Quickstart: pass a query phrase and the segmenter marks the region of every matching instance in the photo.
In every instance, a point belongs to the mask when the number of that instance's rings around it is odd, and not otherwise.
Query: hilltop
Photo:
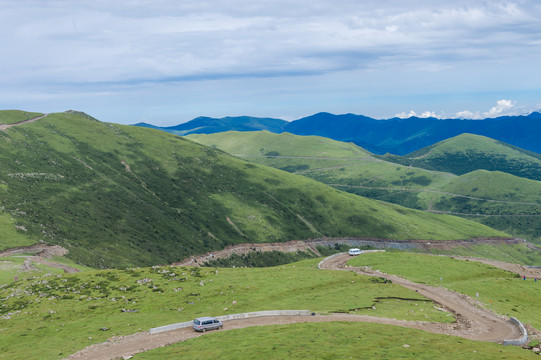
[[[80,264],[96,267],[124,267],[169,263],[180,260],[190,255],[223,248],[229,244],[275,242],[321,237],[362,236],[378,238],[445,240],[508,235],[484,226],[455,217],[429,214],[348,194],[306,178],[250,163],[220,151],[164,132],[146,128],[103,123],[83,113],[68,112],[51,114],[37,121],[0,131],[0,179],[1,203],[0,224],[4,229],[1,241],[3,248],[40,242],[61,245],[69,250],[68,256]]]
[[[449,172],[460,175],[476,170],[482,169],[492,171],[501,171],[518,176],[541,181],[541,154],[536,154],[484,136],[469,134],[462,134],[443,141],[401,157],[389,155],[385,156],[387,160],[432,170]]]

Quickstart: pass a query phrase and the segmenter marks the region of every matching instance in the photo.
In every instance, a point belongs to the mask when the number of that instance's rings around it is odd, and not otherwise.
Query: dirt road
[[[0,257],[14,256],[19,257],[25,257],[28,265],[33,262],[57,268],[63,269],[65,273],[72,273],[79,272],[79,270],[73,267],[49,260],[56,256],[64,256],[68,251],[64,248],[58,245],[37,244],[30,246],[23,246],[0,251]],[[33,255],[21,255],[23,254],[35,254]],[[31,268],[27,266],[26,268],[30,270]],[[25,268],[23,265],[23,271]]]
[[[489,311],[476,306],[474,300],[465,295],[440,287],[433,287],[428,285],[415,283],[395,275],[391,275],[367,269],[354,267],[345,267],[345,263],[350,257],[346,254],[342,254],[337,256],[327,258],[320,264],[323,269],[351,271],[364,275],[381,277],[415,291],[427,298],[432,300],[455,315],[457,321],[454,335],[474,340],[497,342],[501,342],[505,339],[512,339],[519,338],[521,335],[516,327],[506,320]]]
[[[478,308],[472,299],[464,295],[442,288],[437,288],[422,284],[418,284],[396,276],[374,271],[367,272],[360,268],[346,267],[346,262],[350,257],[346,253],[326,258],[319,264],[322,269],[345,271],[354,271],[364,275],[382,277],[415,291],[437,303],[441,307],[453,313],[458,322],[451,324],[416,321],[408,321],[360,315],[341,314],[305,316],[272,316],[226,321],[223,331],[253,326],[286,324],[306,322],[350,321],[369,322],[413,328],[435,333],[457,336],[473,340],[497,342],[501,343],[504,339],[515,339],[521,337],[519,330],[505,319],[498,316],[486,310]],[[190,327],[151,335],[148,331],[131,335],[114,338],[105,343],[93,345],[68,357],[67,360],[78,359],[105,359],[126,358],[134,354],[200,336],[205,333],[196,333]]]
[[[0,124],[0,131],[4,131],[12,127],[28,123],[34,122],[43,118],[47,116],[49,114],[43,114],[43,115],[26,120],[17,123],[7,124]]]

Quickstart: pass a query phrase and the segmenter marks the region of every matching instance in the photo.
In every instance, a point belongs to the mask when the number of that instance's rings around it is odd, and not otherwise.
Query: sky
[[[324,0],[148,0],[0,0],[0,109],[17,109],[49,113],[71,109],[83,111],[103,121],[124,124],[143,122],[164,126],[182,123],[199,116],[223,117],[245,115],[293,120],[322,111],[336,114],[353,113],[380,119],[409,116],[477,119],[507,115],[527,114],[541,109],[541,4],[538,0],[491,1],[467,0]]]

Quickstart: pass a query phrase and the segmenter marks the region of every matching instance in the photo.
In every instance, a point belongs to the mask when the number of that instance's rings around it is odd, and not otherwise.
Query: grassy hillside
[[[459,176],[446,172],[433,171],[385,161],[370,154],[352,144],[311,136],[304,137],[289,134],[249,133],[227,132],[227,133],[208,135],[190,135],[189,138],[210,146],[214,146],[250,161],[297,173],[348,192],[375,199],[396,203],[410,208],[457,214],[480,222],[534,242],[541,242],[541,182],[511,175],[503,172],[479,170]],[[487,149],[496,153],[499,149],[503,151],[502,156],[514,155],[518,159],[521,153],[523,159],[536,159],[487,139]],[[456,139],[462,141],[486,138],[465,135]],[[400,159],[409,162],[405,157]]]
[[[506,234],[455,217],[427,214],[343,193],[303,177],[252,164],[211,148],[156,130],[102,123],[80,113],[59,113],[50,115],[36,122],[12,128],[0,134],[0,152],[2,195],[1,201],[2,213],[13,218],[18,232],[34,242],[41,240],[68,247],[70,258],[82,264],[97,267],[122,267],[174,262],[193,254],[222,248],[229,244],[249,242],[271,242],[327,236],[364,236],[381,238],[442,240],[483,236],[500,236]]]
[[[461,135],[445,140],[402,157],[392,156],[383,157],[388,160],[433,170],[444,171],[460,175],[476,170],[483,169],[491,171],[501,171],[518,176],[541,181],[541,155],[523,150],[496,140],[482,136],[470,134],[461,134]]]
[[[23,111],[17,110],[4,110],[0,112],[0,124],[11,124],[20,122],[43,115],[42,113],[30,112]]]
[[[130,334],[173,323],[187,321],[199,316],[233,314],[260,310],[305,309],[323,313],[347,312],[400,319],[445,322],[454,321],[451,315],[436,308],[433,303],[415,292],[394,284],[348,272],[317,270],[318,259],[284,266],[261,269],[228,269],[172,267],[168,266],[122,270],[105,270],[65,275],[49,275],[23,280],[0,288],[0,297],[5,300],[0,308],[0,327],[2,331],[0,359],[51,359],[62,358],[91,344],[103,342],[114,336]]]

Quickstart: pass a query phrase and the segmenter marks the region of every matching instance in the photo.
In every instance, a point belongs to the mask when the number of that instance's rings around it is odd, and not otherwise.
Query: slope
[[[302,177],[245,162],[220,151],[156,130],[102,123],[80,113],[59,113],[49,115],[39,121],[0,132],[1,181],[3,188],[1,201],[2,211],[14,218],[20,232],[35,242],[43,241],[68,247],[70,258],[82,264],[97,267],[122,267],[172,262],[193,254],[221,248],[233,243],[282,241],[327,236],[363,236],[380,238],[441,240],[485,236],[506,236],[501,232],[454,217],[427,214],[346,194]]]
[[[483,169],[493,171],[500,171],[535,180],[541,180],[541,155],[523,150],[496,140],[482,136],[470,134],[461,134],[461,135],[445,140],[402,157],[388,155],[384,158],[388,160],[434,170],[445,171],[460,175],[476,170]]]
[[[227,132],[227,133],[207,135],[189,135],[190,139],[231,152],[250,161],[297,173],[348,192],[371,198],[395,203],[412,208],[444,213],[451,213],[469,218],[535,242],[541,242],[541,182],[519,177],[502,172],[479,170],[459,176],[444,172],[434,171],[409,166],[409,159],[401,158],[405,165],[387,162],[381,157],[371,155],[353,144],[340,142],[320,137],[285,134],[276,135],[263,132],[245,133]],[[508,151],[518,164],[520,159],[534,159],[512,148],[504,147],[491,139],[481,138],[489,144],[495,143],[491,150],[495,152],[500,148]]]

